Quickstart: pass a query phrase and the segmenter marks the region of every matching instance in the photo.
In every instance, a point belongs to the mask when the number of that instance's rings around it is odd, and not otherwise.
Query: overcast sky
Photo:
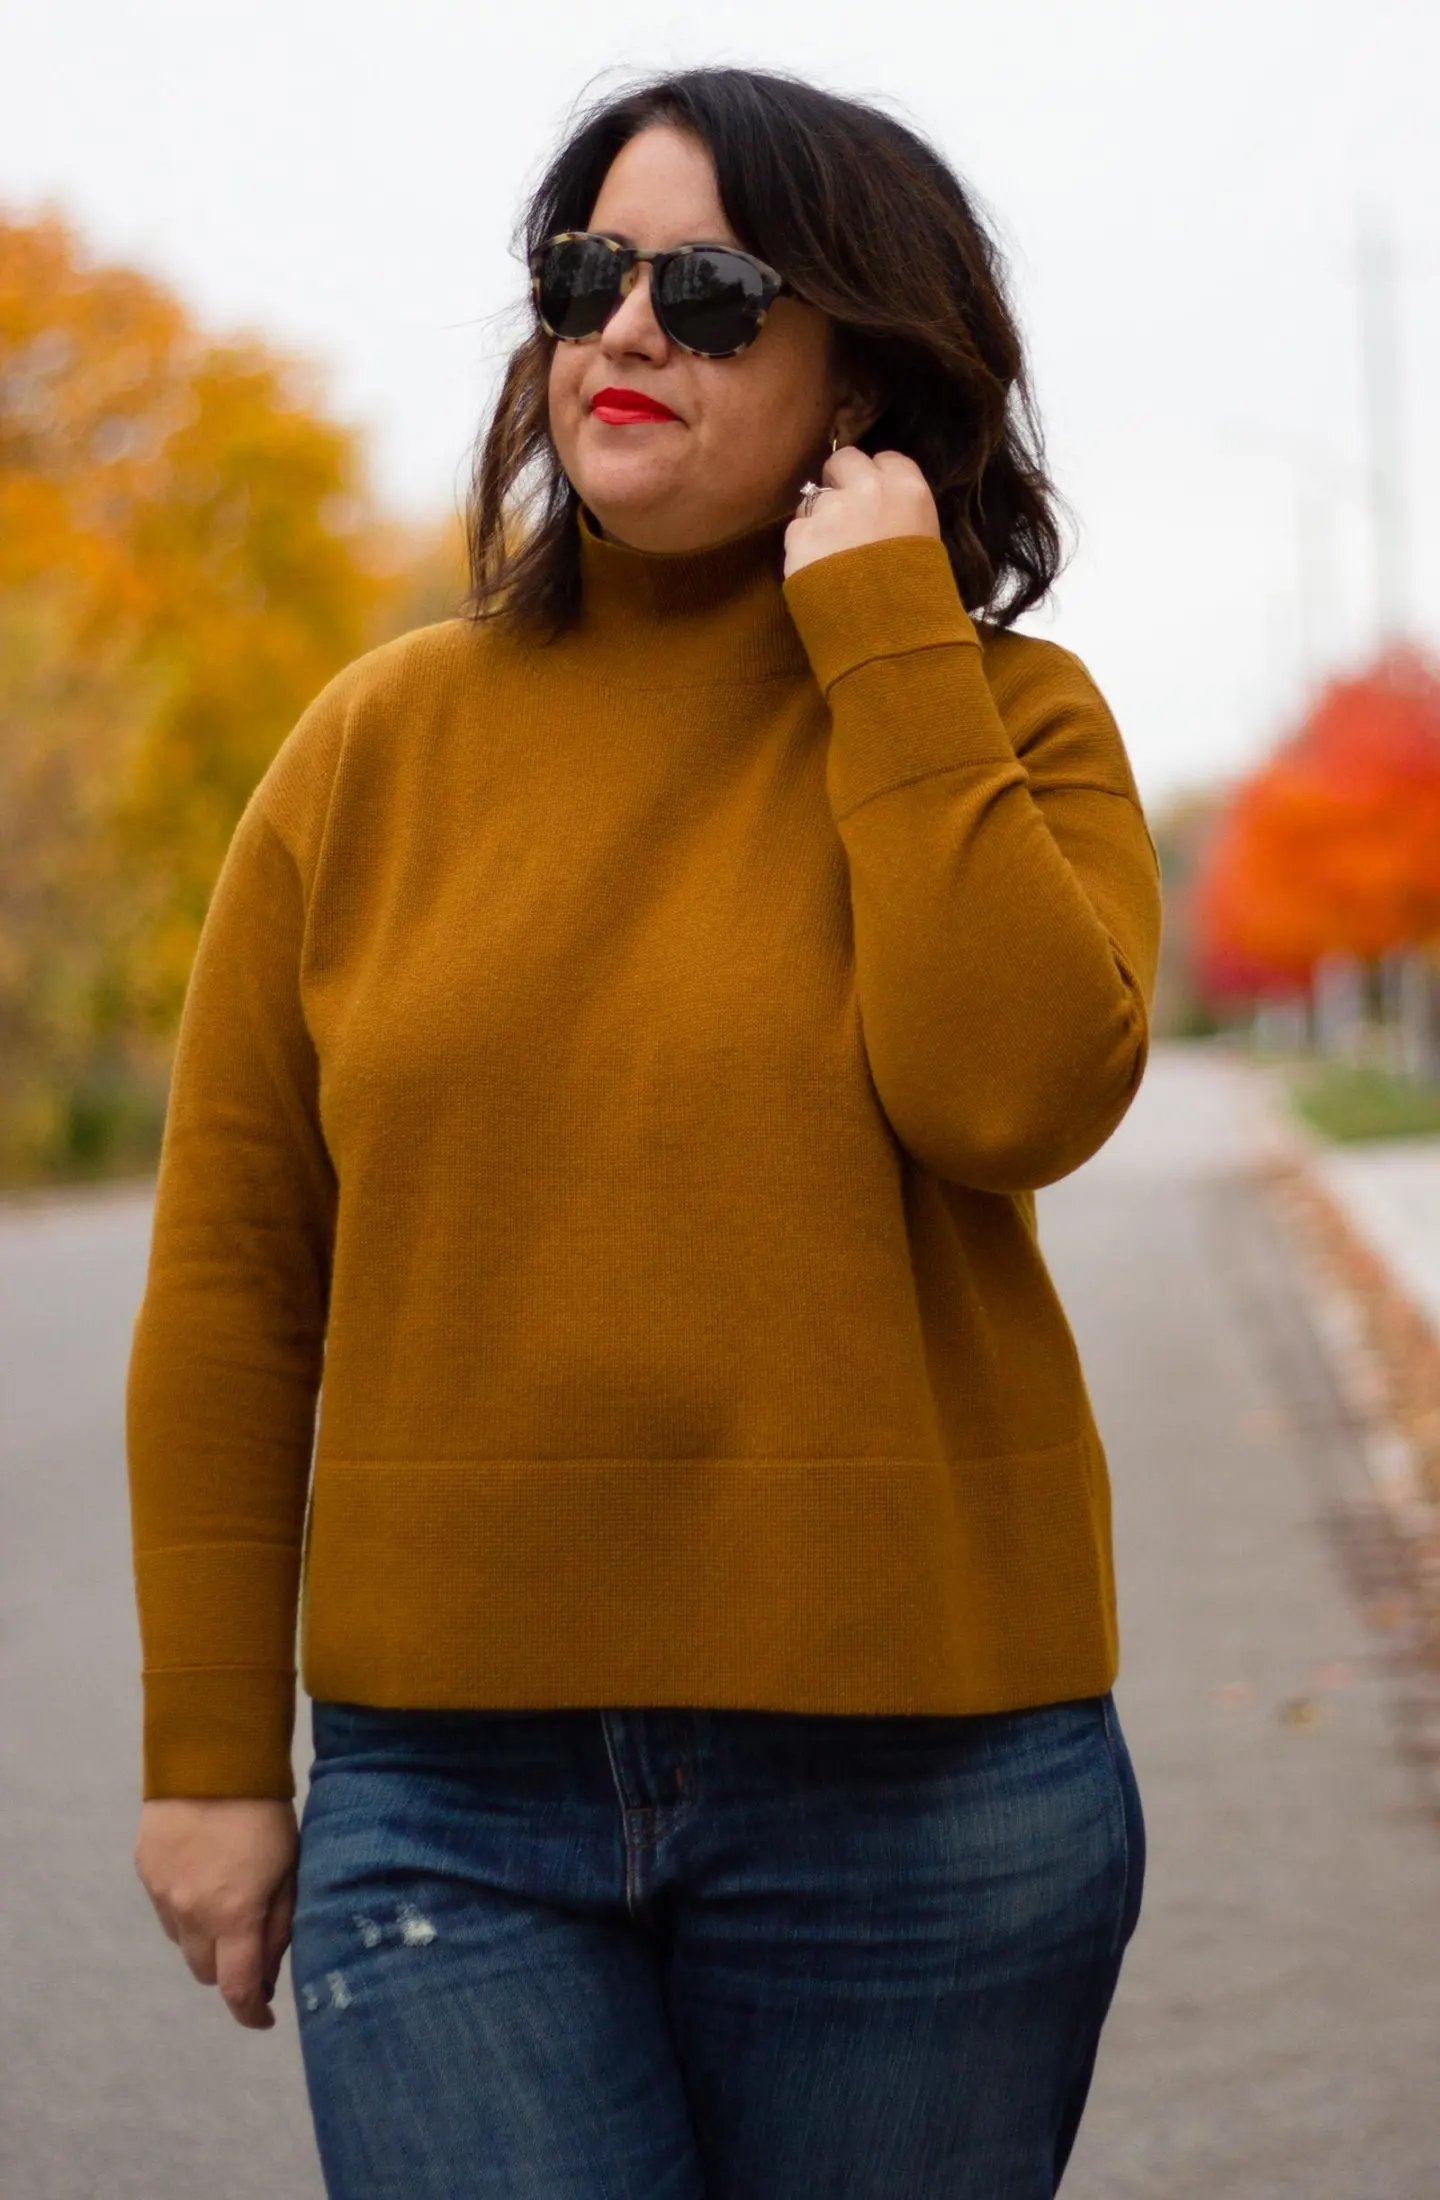
[[[1258,759],[1296,709],[1305,677],[1362,661],[1376,637],[1355,233],[1363,212],[1388,225],[1397,253],[1412,629],[1440,647],[1440,9],[1434,0],[1208,0],[1011,0],[982,7],[746,0],[679,18],[673,2],[530,0],[496,9],[437,0],[47,0],[42,8],[10,3],[0,95],[0,199],[11,216],[54,202],[96,249],[161,277],[217,333],[247,327],[322,364],[333,410],[365,428],[376,487],[400,511],[419,516],[454,504],[525,285],[510,243],[521,205],[578,101],[658,68],[702,62],[784,68],[882,103],[935,139],[993,217],[1008,253],[1053,474],[1079,519],[1079,545],[1049,605],[1023,622],[1081,654],[1115,707],[1147,804]]]

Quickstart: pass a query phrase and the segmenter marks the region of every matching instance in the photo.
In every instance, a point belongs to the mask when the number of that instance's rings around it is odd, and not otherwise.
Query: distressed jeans
[[[1056,2193],[1089,2088],[1098,2040],[1141,1901],[1145,1846],[1140,1798],[1111,1696],[998,1714],[873,1716],[684,1708],[521,1710],[388,1709],[320,1700],[311,1706],[314,1759],[304,1805],[290,1969],[311,2113],[330,2200],[1041,2200]]]

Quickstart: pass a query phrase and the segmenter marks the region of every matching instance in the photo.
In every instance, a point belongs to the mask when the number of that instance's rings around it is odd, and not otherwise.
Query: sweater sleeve
[[[305,900],[297,864],[255,795],[237,825],[207,911],[182,1011],[160,1158],[147,1278],[133,1333],[125,1403],[133,1553],[142,1656],[144,1796],[294,1796],[295,1621],[338,1188],[319,1122],[317,1060],[298,997]]]
[[[901,1144],[942,1180],[991,1192],[1036,1190],[1074,1171],[1098,1150],[1122,1120],[1144,1072],[1161,928],[1159,864],[1122,743],[1105,701],[1079,659],[1050,641],[998,633],[985,645],[961,601],[943,543],[912,535],[859,546],[812,562],[785,579],[785,598],[832,714],[826,790],[848,860],[858,995],[867,1055],[879,1099]]]

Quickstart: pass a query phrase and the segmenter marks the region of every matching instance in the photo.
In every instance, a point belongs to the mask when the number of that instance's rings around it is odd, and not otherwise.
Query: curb
[[[1434,1464],[1397,1419],[1392,1372],[1371,1334],[1370,1309],[1377,1298],[1391,1322],[1426,1338],[1440,1364],[1440,1330],[1414,1301],[1315,1165],[1327,1143],[1290,1112],[1283,1091],[1284,1072],[1252,1066],[1253,1128],[1258,1174],[1295,1256],[1294,1271],[1303,1304],[1326,1351],[1359,1448],[1371,1492],[1394,1532],[1423,1613],[1431,1657],[1440,1663],[1440,1503],[1425,1470]],[[1340,1270],[1366,1268],[1375,1281],[1370,1298],[1363,1298]]]

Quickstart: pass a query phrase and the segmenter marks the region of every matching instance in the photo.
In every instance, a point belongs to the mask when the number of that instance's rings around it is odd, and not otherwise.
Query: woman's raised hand
[[[247,2028],[267,2029],[276,2022],[269,2004],[292,1929],[299,1836],[293,1802],[275,1798],[174,1798],[144,1801],[134,1855],[135,1867],[168,1937],[178,1944],[195,1979],[217,1988],[236,2021]]]
[[[850,445],[827,457],[820,476],[824,492],[815,501],[810,516],[797,515],[786,528],[784,572],[787,577],[809,563],[842,550],[893,537],[941,534],[939,515],[930,487],[919,465],[906,454],[888,450],[869,455]]]

